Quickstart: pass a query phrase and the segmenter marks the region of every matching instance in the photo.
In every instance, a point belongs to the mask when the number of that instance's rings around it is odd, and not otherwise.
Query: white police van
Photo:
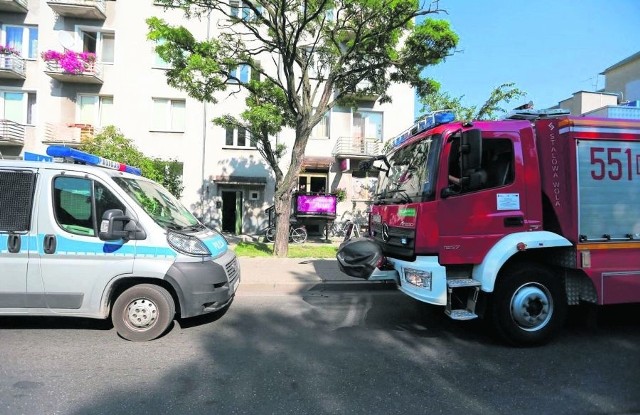
[[[204,226],[166,190],[158,184],[141,176],[138,169],[65,147],[49,146],[47,154],[59,160],[82,162],[86,164],[0,160],[0,315],[55,315],[105,319],[110,317],[116,330],[123,338],[134,341],[148,341],[156,338],[165,332],[175,317],[185,318],[222,310],[231,304],[240,281],[239,262],[222,235]]]

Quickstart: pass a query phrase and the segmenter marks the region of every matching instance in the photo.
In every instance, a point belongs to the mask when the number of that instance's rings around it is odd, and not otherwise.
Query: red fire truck
[[[505,340],[518,346],[546,343],[562,326],[569,306],[581,303],[606,304],[640,302],[640,121],[569,116],[562,110],[518,112],[501,121],[455,122],[453,113],[447,111],[430,114],[388,144],[387,153],[363,164],[361,168],[381,170],[378,189],[371,206],[369,239],[350,240],[338,253],[339,266],[346,273],[364,278],[394,280],[400,291],[422,302],[443,306],[446,314],[453,319],[466,320],[480,316],[489,320]]]

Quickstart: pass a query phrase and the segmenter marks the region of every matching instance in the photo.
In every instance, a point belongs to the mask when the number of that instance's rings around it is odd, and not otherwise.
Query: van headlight
[[[167,241],[172,248],[181,253],[192,256],[210,256],[211,252],[201,240],[195,237],[172,231],[168,231],[167,236]]]

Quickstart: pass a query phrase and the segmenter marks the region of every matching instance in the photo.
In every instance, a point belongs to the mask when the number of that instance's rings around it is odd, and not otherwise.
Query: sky
[[[460,39],[455,53],[440,64],[426,69],[425,75],[441,83],[441,91],[446,91],[453,97],[463,96],[463,105],[482,105],[496,86],[513,81],[516,87],[527,93],[526,97],[506,105],[507,110],[532,100],[536,109],[544,109],[555,105],[578,91],[594,91],[604,87],[604,78],[600,73],[616,63],[640,51],[640,0],[439,0],[439,7],[448,13],[431,14],[430,17],[447,20]],[[416,111],[420,113],[421,105],[417,105]]]

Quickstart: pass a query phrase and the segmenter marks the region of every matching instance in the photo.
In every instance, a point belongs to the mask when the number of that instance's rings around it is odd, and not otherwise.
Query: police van
[[[154,340],[165,332],[176,317],[185,318],[223,310],[231,304],[240,281],[240,267],[236,256],[221,234],[203,225],[162,186],[141,176],[139,169],[66,147],[50,146],[47,150],[48,157],[61,162],[0,160],[0,315],[53,315],[106,319],[110,317],[118,335],[132,341]]]

